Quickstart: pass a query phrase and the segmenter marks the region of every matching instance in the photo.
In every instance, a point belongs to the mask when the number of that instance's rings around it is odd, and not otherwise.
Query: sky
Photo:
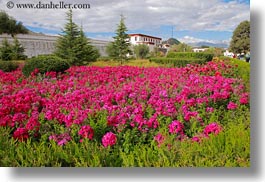
[[[74,4],[89,4],[91,8],[73,9],[73,19],[76,24],[81,25],[89,38],[104,40],[112,40],[120,20],[120,15],[123,14],[125,18],[125,23],[129,33],[139,33],[159,37],[165,40],[172,37],[186,43],[206,42],[217,43],[224,43],[229,44],[234,30],[243,20],[250,20],[250,0],[129,0],[54,0],[53,3],[63,2],[65,4],[69,3]],[[13,0],[14,7],[9,9],[7,5],[10,0],[0,0],[0,9],[5,11],[11,16],[20,21],[30,30],[36,32],[41,32],[46,34],[57,35],[62,32],[63,27],[66,22],[66,15],[67,9],[40,9],[20,8],[16,7],[18,3],[24,4],[28,3],[33,4],[45,4],[51,2],[48,0]]]

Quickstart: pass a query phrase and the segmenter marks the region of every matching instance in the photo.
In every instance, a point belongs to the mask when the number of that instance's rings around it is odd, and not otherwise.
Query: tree
[[[115,58],[117,54],[114,44],[114,42],[111,42],[107,45],[106,50],[106,51],[109,57],[115,59]]]
[[[72,10],[70,9],[66,14],[68,23],[66,23],[62,32],[63,32],[63,35],[60,36],[57,41],[55,53],[58,57],[69,60],[69,61],[72,65],[76,60],[75,54],[74,52],[74,48],[76,45],[76,41],[80,33],[78,26],[73,22],[72,16]]]
[[[76,44],[73,49],[74,50],[75,58],[76,59],[74,64],[77,65],[84,65],[88,63],[89,62],[96,60],[100,55],[98,49],[95,48],[91,45],[90,44],[84,33],[82,27],[79,35],[76,40]]]
[[[6,61],[12,60],[12,56],[13,52],[12,49],[12,45],[8,42],[9,41],[5,38],[2,43],[2,45],[0,49],[0,52],[1,60]]]
[[[12,48],[12,60],[24,60],[26,57],[24,54],[25,49],[24,48],[20,43],[16,37],[15,36]]]
[[[16,34],[23,33],[21,34],[26,34],[28,33],[28,29],[26,27],[25,28],[21,22],[17,22],[14,18],[9,16],[6,12],[2,11],[0,11],[0,34],[7,33],[7,34],[11,34],[13,37]]]
[[[60,36],[57,42],[56,46],[55,55],[56,55],[61,58],[68,60],[71,65],[82,65],[87,63],[87,62],[96,60],[99,55],[99,54],[98,50],[91,45],[90,44],[84,33],[82,29],[80,30],[78,26],[73,21],[73,16],[71,8],[66,14],[67,16],[67,22],[63,30],[63,35]]]
[[[243,21],[237,26],[233,33],[232,39],[230,43],[230,48],[229,46],[230,51],[234,52],[235,53],[246,53],[250,51],[250,22],[248,21]]]
[[[177,45],[173,45],[170,50],[170,51],[175,52],[192,52],[192,47],[184,43],[181,43]]]
[[[149,47],[147,45],[143,44],[138,44],[140,45],[136,45],[133,47],[134,51],[135,54],[137,58],[143,59],[146,58],[149,52]]]
[[[116,36],[112,38],[114,38],[113,46],[114,50],[113,52],[115,55],[114,54],[114,59],[120,61],[122,65],[124,61],[128,59],[128,54],[131,54],[132,52],[130,49],[130,44],[129,40],[130,38],[128,34],[126,33],[127,29],[125,23],[124,24],[124,19],[123,15],[121,15],[121,19],[116,31]]]

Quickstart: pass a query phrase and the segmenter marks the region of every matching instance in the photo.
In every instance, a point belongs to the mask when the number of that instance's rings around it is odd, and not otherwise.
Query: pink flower
[[[198,136],[194,136],[192,139],[192,141],[200,143],[198,142],[200,142],[200,138]]]
[[[237,104],[231,101],[230,101],[228,105],[227,104],[227,109],[232,110],[236,109],[238,107]]]
[[[249,103],[249,99],[248,96],[249,98],[248,93],[244,93],[243,95],[242,93],[242,97],[241,95],[239,102],[240,100],[240,104],[248,104]]]
[[[19,141],[23,141],[28,139],[29,137],[28,130],[24,128],[17,128],[13,135],[14,140],[15,139],[18,139]]]
[[[115,134],[111,132],[107,132],[103,137],[102,139],[102,143],[105,148],[109,146],[112,146],[116,144],[117,138]]]
[[[154,138],[154,140],[158,143],[158,147],[160,147],[160,146],[163,142],[165,139],[165,138],[162,134],[158,133]]]
[[[221,126],[220,127],[217,123],[213,122],[214,123],[211,123],[205,127],[204,132],[205,136],[207,137],[210,136],[208,135],[212,133],[216,135],[220,133],[222,129]]]
[[[88,125],[84,126],[82,126],[78,133],[80,135],[84,138],[87,138],[91,140],[93,139],[94,133],[93,129]]]
[[[169,133],[174,134],[183,134],[184,125],[179,121],[177,120],[176,120],[172,121],[172,122],[169,126]]]

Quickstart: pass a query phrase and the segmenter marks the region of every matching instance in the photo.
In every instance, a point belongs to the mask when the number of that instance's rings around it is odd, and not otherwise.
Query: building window
[[[137,41],[137,37],[135,37],[135,41]]]

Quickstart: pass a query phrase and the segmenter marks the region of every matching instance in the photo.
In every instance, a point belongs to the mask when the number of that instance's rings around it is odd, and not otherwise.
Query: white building
[[[133,45],[146,44],[149,48],[150,51],[153,51],[155,47],[159,47],[160,46],[162,42],[162,38],[152,36],[141,34],[129,34],[130,38],[130,43]]]
[[[209,48],[205,48],[195,47],[191,49],[194,51],[192,52],[203,52],[207,50]]]

